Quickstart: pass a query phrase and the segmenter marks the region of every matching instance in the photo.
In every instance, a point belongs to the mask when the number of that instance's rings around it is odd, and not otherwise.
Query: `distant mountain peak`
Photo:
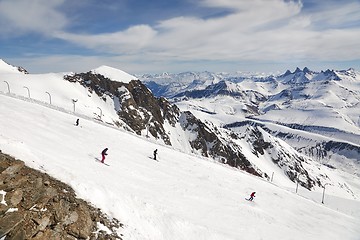
[[[303,69],[304,74],[305,73],[310,73],[311,72],[309,68],[305,67]]]
[[[287,76],[291,74],[293,73],[289,70],[288,70],[281,76]]]
[[[298,67],[297,67],[294,73],[298,73],[303,71]]]
[[[297,67],[294,72],[292,72],[289,70],[288,70],[282,75],[280,76],[284,77],[288,76],[292,74],[297,74],[302,73],[306,74],[308,73],[312,73],[312,72],[308,67],[304,67],[302,71],[299,67]]]
[[[309,82],[310,80],[307,75],[307,74],[311,73],[309,69],[306,66],[302,71],[298,66],[295,71],[292,73],[288,70],[282,75],[279,76],[278,79],[282,79],[280,80],[287,84],[301,84]]]
[[[323,72],[327,79],[331,80],[335,80],[338,81],[342,79],[337,75],[336,71],[328,69],[324,72]]]

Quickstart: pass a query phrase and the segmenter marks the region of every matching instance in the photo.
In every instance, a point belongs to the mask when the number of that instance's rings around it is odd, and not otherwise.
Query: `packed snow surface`
[[[178,239],[211,240],[260,239],[274,240],[303,239],[343,239],[356,240],[360,239],[360,218],[359,185],[359,181],[352,176],[346,175],[354,190],[354,199],[342,198],[337,195],[332,196],[331,186],[327,186],[324,202],[322,205],[322,191],[310,192],[300,187],[298,193],[295,193],[295,186],[291,189],[276,182],[272,183],[213,161],[177,151],[170,147],[160,145],[90,118],[80,117],[80,126],[73,125],[79,116],[62,108],[55,108],[46,103],[40,104],[25,97],[20,97],[0,91],[0,150],[25,161],[27,165],[45,172],[73,187],[78,196],[90,202],[111,216],[117,218],[126,225],[119,231],[125,240],[174,240]],[[106,160],[107,166],[96,161],[104,147],[109,148]],[[245,200],[254,190],[256,194],[255,200],[251,202]],[[151,157],[154,149],[158,149],[158,161],[154,161]]]

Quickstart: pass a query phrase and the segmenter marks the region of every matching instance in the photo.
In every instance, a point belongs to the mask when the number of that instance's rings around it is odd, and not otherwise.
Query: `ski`
[[[155,159],[154,158],[149,156],[149,158],[155,161],[159,162],[159,160]]]
[[[107,166],[111,166],[110,165],[104,162],[99,161],[101,160],[96,159],[95,161],[105,165]]]

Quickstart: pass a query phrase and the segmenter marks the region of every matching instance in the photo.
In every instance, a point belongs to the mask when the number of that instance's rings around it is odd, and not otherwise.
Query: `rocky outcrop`
[[[180,111],[175,105],[171,105],[165,98],[156,98],[149,89],[138,80],[133,80],[127,83],[117,81],[113,81],[100,74],[95,74],[90,72],[64,76],[64,79],[71,82],[78,82],[82,85],[87,88],[89,92],[94,92],[106,102],[106,96],[111,97],[118,108],[116,110],[120,120],[121,120],[127,125],[125,128],[134,132],[141,136],[141,132],[147,130],[153,137],[162,139],[166,145],[171,145],[170,139],[164,128],[164,122],[167,121],[170,125],[174,126],[177,121]]]
[[[232,142],[229,137],[226,139],[224,139],[220,136],[225,135],[220,133],[218,128],[215,127],[212,129],[207,125],[198,119],[189,111],[186,111],[181,114],[180,119],[180,124],[183,129],[193,134],[190,144],[192,148],[198,151],[204,156],[208,157],[210,156],[222,162],[234,167],[239,168],[252,174],[257,176],[261,176],[261,172],[257,169],[254,168],[248,160],[243,154],[241,148],[237,144]],[[236,137],[235,135],[230,137]]]
[[[298,153],[297,151],[284,142],[282,142],[278,139],[267,133],[264,129],[259,126],[254,127],[249,125],[246,129],[240,136],[242,138],[247,142],[252,150],[253,154],[258,157],[265,154],[276,164],[280,167],[289,178],[292,182],[298,182],[302,186],[310,190],[315,186],[322,186],[321,178],[326,178],[326,176],[319,176],[316,174],[310,174],[308,169],[305,167],[310,159],[307,158]],[[237,126],[241,126],[240,122]],[[235,126],[234,124],[231,126]]]
[[[5,236],[5,240],[25,239],[42,240],[55,239],[53,240],[62,239],[70,240],[79,239],[97,239],[110,240],[121,239],[117,232],[123,225],[117,219],[109,218],[98,209],[83,200],[76,198],[74,191],[67,185],[51,177],[45,173],[29,168],[21,161],[4,154],[0,153],[0,239]],[[108,232],[96,230],[100,224],[110,229]]]
[[[166,145],[171,145],[170,139],[165,130],[164,124],[166,120],[170,125],[174,126],[178,118],[180,110],[175,105],[171,105],[165,98],[158,98],[154,97],[150,90],[138,80],[134,80],[125,85],[128,97],[120,97],[121,101],[121,109],[118,113],[119,117],[131,127],[136,133],[140,135],[141,131],[147,128],[149,132],[153,137],[162,139]]]

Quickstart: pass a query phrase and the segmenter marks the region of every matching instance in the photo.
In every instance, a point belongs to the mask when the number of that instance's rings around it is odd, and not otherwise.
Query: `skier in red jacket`
[[[101,162],[104,163],[105,157],[107,154],[107,152],[108,148],[106,148],[101,152],[102,158]]]
[[[252,192],[249,199],[247,200],[252,201],[255,196],[255,193],[257,192]]]

